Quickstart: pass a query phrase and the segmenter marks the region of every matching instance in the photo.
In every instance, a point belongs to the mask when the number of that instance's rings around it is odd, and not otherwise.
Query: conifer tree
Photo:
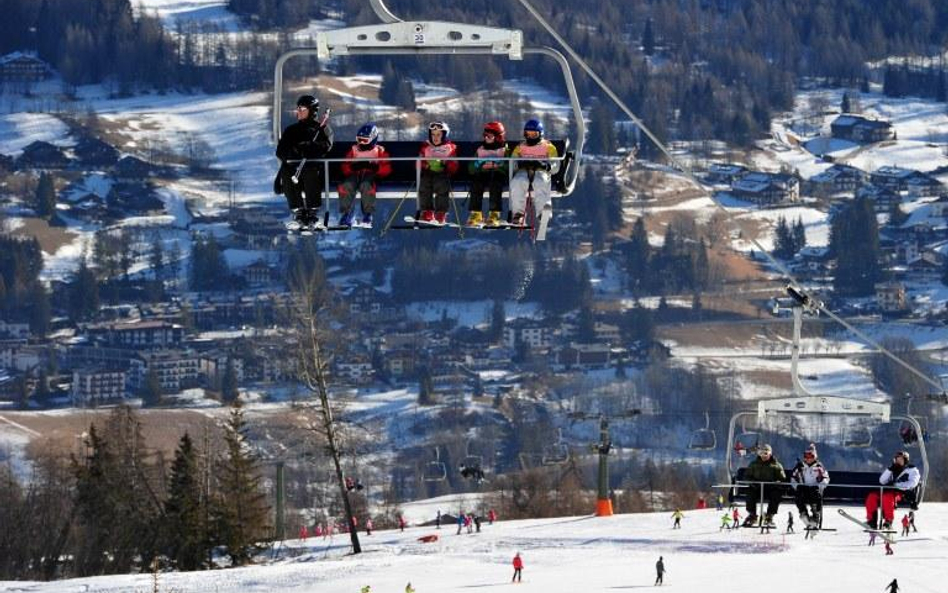
[[[793,234],[793,247],[795,253],[798,253],[807,245],[805,227],[802,221],[802,217],[798,217],[797,221],[793,227],[792,236]]]
[[[35,201],[35,208],[38,216],[46,220],[50,220],[55,213],[56,207],[56,200],[54,184],[52,176],[45,172],[41,174],[36,190]]]
[[[247,427],[240,401],[236,400],[231,409],[229,418],[224,428],[225,455],[219,462],[217,471],[218,483],[216,502],[214,506],[216,529],[220,542],[234,565],[243,565],[250,561],[254,555],[263,549],[262,543],[269,535],[269,508],[262,488],[258,462],[247,441]]]
[[[653,29],[653,23],[652,18],[648,18],[645,25],[642,36],[642,42],[643,53],[648,56],[653,56],[655,52],[655,37]]]
[[[496,299],[493,303],[491,317],[491,322],[489,334],[489,337],[492,342],[496,342],[502,338],[506,319],[504,303],[502,300]]]
[[[222,396],[222,400],[226,403],[232,403],[238,399],[239,395],[239,389],[237,373],[232,356],[228,358],[222,382],[221,388]]]
[[[210,545],[207,539],[207,529],[204,521],[205,513],[197,454],[189,434],[185,433],[180,440],[171,469],[167,499],[164,506],[164,516],[161,523],[162,529],[163,552],[178,570],[195,570],[205,567]]]
[[[634,222],[628,249],[627,266],[630,284],[634,293],[638,288],[643,288],[649,284],[647,277],[648,271],[648,265],[651,253],[651,249],[643,218],[640,217]]]

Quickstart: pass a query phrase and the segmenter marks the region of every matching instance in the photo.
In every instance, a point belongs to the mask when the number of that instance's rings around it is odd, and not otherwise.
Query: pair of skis
[[[500,221],[495,225],[480,224],[478,225],[463,225],[453,222],[445,222],[443,223],[422,221],[412,216],[405,216],[404,219],[406,226],[395,226],[391,228],[404,229],[418,229],[459,228],[479,230],[532,230],[533,226],[521,225],[515,225],[505,221]]]
[[[861,521],[849,513],[842,509],[838,509],[839,514],[848,520],[861,526],[863,530],[869,533],[874,533],[890,544],[895,544],[897,541],[892,534],[896,534],[895,530],[891,530],[877,529],[865,522]]]

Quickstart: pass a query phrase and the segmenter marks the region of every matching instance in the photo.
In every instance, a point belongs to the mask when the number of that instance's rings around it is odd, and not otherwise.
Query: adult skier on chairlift
[[[286,128],[281,136],[276,149],[276,155],[281,161],[281,166],[274,184],[274,191],[285,195],[294,220],[286,226],[292,230],[297,230],[308,225],[321,227],[317,212],[322,205],[323,163],[315,161],[326,157],[333,145],[333,132],[326,116],[321,120],[316,119],[319,106],[319,100],[311,95],[304,95],[299,97],[296,104],[296,115],[297,121]]]
[[[345,155],[346,161],[340,165],[345,180],[338,186],[339,204],[339,226],[353,226],[355,215],[353,204],[357,193],[361,194],[361,226],[371,227],[375,210],[376,192],[376,181],[386,177],[392,172],[388,153],[384,147],[378,143],[379,133],[375,123],[369,122],[360,127],[356,135],[356,141]]]
[[[483,482],[485,478],[485,475],[483,471],[479,466],[473,465],[462,465],[460,467],[460,475],[466,479],[471,479],[478,483]]]
[[[538,119],[530,119],[524,124],[523,131],[524,140],[513,149],[511,156],[522,160],[513,161],[517,171],[510,182],[510,196],[511,222],[512,226],[523,226],[525,219],[525,212],[528,193],[532,193],[534,212],[540,214],[551,199],[551,175],[559,170],[559,161],[553,160],[559,156],[555,146],[544,138],[544,126]]]
[[[450,159],[457,156],[457,147],[450,139],[450,127],[444,121],[432,121],[428,127],[428,138],[422,145],[418,155],[424,159],[417,163],[421,170],[418,192],[419,194],[420,222],[430,225],[445,225],[451,189],[450,177],[458,170],[458,162]]]

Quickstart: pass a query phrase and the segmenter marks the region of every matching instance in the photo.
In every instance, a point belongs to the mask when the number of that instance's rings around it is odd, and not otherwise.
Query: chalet
[[[97,138],[86,136],[79,139],[73,150],[76,157],[83,165],[95,167],[110,167],[116,164],[119,159],[119,151],[109,144]]]
[[[883,186],[872,184],[867,184],[857,189],[855,193],[856,198],[868,199],[873,201],[873,208],[875,212],[880,213],[889,212],[894,204],[901,204],[901,197],[899,193]]]
[[[930,217],[937,218],[944,218],[948,217],[948,195],[942,195],[935,201],[930,203]]]
[[[867,175],[861,170],[851,166],[839,164],[835,164],[822,172],[810,178],[807,183],[807,190],[810,194],[821,197],[825,197],[844,192],[852,193],[866,181]]]
[[[919,243],[915,240],[898,242],[895,246],[894,253],[896,261],[906,264],[916,260],[920,257]]]
[[[259,212],[240,213],[230,223],[236,237],[241,237],[249,249],[268,249],[278,245],[286,237],[286,229],[283,221],[270,214]]]
[[[442,249],[451,252],[463,254],[467,260],[476,263],[481,263],[489,261],[497,261],[503,258],[503,250],[498,244],[478,238],[467,239],[452,241],[442,246]]]
[[[916,258],[907,263],[907,270],[911,273],[914,280],[937,280],[941,277],[943,268],[943,257],[935,251],[924,251]]]
[[[374,375],[374,369],[371,361],[368,356],[362,355],[356,355],[341,359],[337,359],[334,363],[335,376],[358,385],[364,385],[372,382]]]
[[[386,353],[383,360],[387,372],[395,377],[409,377],[414,375],[417,363],[417,357],[415,349],[401,349],[391,350]]]
[[[145,214],[159,214],[164,213],[164,204],[158,196],[154,188],[150,183],[138,181],[134,182],[122,181],[114,184],[110,189],[106,199],[107,206],[112,216],[118,219],[123,218],[130,213]]]
[[[928,174],[915,170],[892,166],[883,166],[872,173],[869,180],[874,184],[898,192],[909,192],[912,197],[919,197],[940,195],[946,193],[944,185]]]
[[[19,82],[37,82],[52,77],[52,71],[49,65],[33,53],[16,51],[0,57],[0,82],[4,83]]]
[[[113,174],[117,181],[134,182],[138,182],[158,174],[158,169],[145,161],[134,156],[126,155],[117,161],[113,169]]]
[[[781,173],[751,172],[732,184],[730,193],[736,197],[762,205],[773,204],[798,200],[800,187],[798,178],[789,174]]]
[[[352,316],[357,319],[369,322],[393,322],[404,318],[405,313],[403,307],[393,302],[390,295],[367,284],[359,283],[343,295],[343,300]]]
[[[566,368],[601,369],[609,367],[612,360],[612,350],[609,346],[601,344],[586,344],[572,343],[556,351],[556,364],[560,365]]]
[[[25,147],[22,153],[16,160],[16,167],[22,169],[59,169],[64,168],[69,164],[69,160],[61,148],[44,141],[34,141]]]
[[[883,312],[892,313],[899,313],[908,310],[905,286],[899,282],[886,282],[877,284],[875,287],[877,305]]]
[[[727,163],[712,163],[709,167],[705,177],[708,182],[731,185],[748,173],[748,169],[742,165]]]
[[[71,396],[72,404],[77,407],[94,407],[105,404],[120,402],[127,397],[126,372],[122,370],[103,368],[84,368],[74,371],[72,377]]]
[[[851,114],[841,114],[831,124],[831,133],[832,137],[860,143],[869,143],[887,140],[895,138],[895,130],[890,122],[882,120],[871,119],[863,116]]]
[[[228,364],[232,365],[237,381],[244,381],[244,362],[241,358],[233,356],[230,353],[219,350],[213,350],[201,354],[198,360],[200,373],[204,376],[209,384],[216,385],[222,381],[227,371]]]
[[[270,285],[273,281],[274,275],[271,266],[263,260],[258,260],[242,269],[240,273],[248,285],[252,287]]]
[[[916,174],[910,177],[907,182],[907,190],[910,197],[915,198],[938,196],[948,199],[948,188],[939,180],[928,174],[920,172],[916,172]]]
[[[133,322],[117,322],[86,325],[85,332],[91,341],[110,346],[137,349],[149,349],[175,347],[182,343],[184,336],[184,328],[179,325],[162,321],[137,321]]]

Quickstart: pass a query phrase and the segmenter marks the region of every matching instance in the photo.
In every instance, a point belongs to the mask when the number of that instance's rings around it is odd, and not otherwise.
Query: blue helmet
[[[538,137],[535,139],[528,139],[528,143],[535,143],[542,139],[544,134],[544,129],[543,125],[539,120],[535,119],[530,119],[524,124],[523,131],[525,135],[526,132],[533,131],[538,132]]]
[[[361,148],[362,147],[370,148],[376,145],[378,138],[378,128],[374,122],[369,122],[360,127],[356,135],[357,142]]]
[[[431,137],[431,131],[439,129],[443,131],[442,140],[444,143],[449,139],[450,135],[450,129],[449,125],[445,122],[441,121],[434,121],[429,124],[428,128],[429,132],[428,137],[430,141]]]

